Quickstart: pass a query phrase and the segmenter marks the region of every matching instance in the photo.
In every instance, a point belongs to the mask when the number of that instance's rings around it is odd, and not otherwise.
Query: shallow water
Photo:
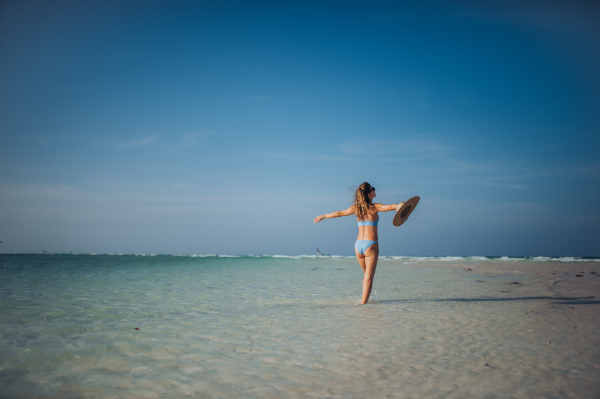
[[[374,281],[378,302],[364,306],[355,306],[360,294],[362,272],[353,258],[60,255],[0,255],[0,397],[146,398],[179,397],[319,397],[480,398],[513,397],[533,398],[598,397],[600,393],[599,299],[558,294],[554,289],[555,277],[513,273],[481,272],[503,260],[480,258],[392,258],[380,260]],[[531,259],[520,263],[550,268],[555,260]],[[580,262],[592,270],[600,269],[598,261]]]

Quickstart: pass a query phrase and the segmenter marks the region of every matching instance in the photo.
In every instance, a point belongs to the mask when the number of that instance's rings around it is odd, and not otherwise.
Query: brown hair
[[[374,189],[369,183],[365,182],[359,186],[355,192],[355,197],[352,204],[354,208],[355,213],[359,219],[367,219],[368,211],[372,203],[368,196]]]

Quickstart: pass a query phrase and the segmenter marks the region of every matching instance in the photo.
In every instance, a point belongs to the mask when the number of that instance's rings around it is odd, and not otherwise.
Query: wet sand
[[[531,262],[497,263],[486,262],[460,265],[448,265],[448,267],[463,269],[467,272],[498,274],[522,276],[532,283],[538,283],[546,285],[551,292],[557,297],[580,297],[584,299],[596,299],[596,301],[585,301],[589,304],[600,301],[600,264],[596,262],[563,262],[536,264]],[[595,306],[589,310],[595,310]]]

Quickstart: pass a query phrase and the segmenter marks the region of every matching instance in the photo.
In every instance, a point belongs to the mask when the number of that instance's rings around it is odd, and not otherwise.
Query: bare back
[[[377,226],[358,226],[358,231],[359,229],[357,240],[363,240],[378,241]],[[357,221],[368,221],[375,222],[379,220],[378,210],[376,206],[374,206],[378,204],[374,204],[370,206],[367,217],[366,219],[362,220],[357,219]]]

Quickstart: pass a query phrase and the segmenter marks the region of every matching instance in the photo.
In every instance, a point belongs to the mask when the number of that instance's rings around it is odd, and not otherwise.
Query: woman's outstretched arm
[[[314,223],[318,223],[324,219],[329,218],[335,218],[343,216],[348,216],[354,214],[354,208],[353,206],[345,210],[329,213],[318,216],[314,219]]]
[[[403,202],[399,203],[401,204],[396,204],[386,205],[379,203],[374,204],[379,212],[395,211],[398,207],[399,206],[401,206],[405,203]]]

